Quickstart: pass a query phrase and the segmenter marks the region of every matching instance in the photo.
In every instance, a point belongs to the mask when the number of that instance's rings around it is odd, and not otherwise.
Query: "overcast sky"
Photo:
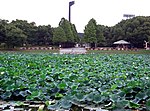
[[[76,25],[77,31],[79,32],[83,32],[85,26],[91,18],[94,18],[97,22],[97,24],[105,25],[109,26],[113,26],[119,22],[123,19],[125,19],[122,14],[133,14],[137,16],[150,16],[150,0],[74,0],[75,4],[71,7],[71,22]],[[68,5],[70,0],[0,0],[0,19],[5,19],[10,21],[13,20],[19,19],[23,20],[27,20],[29,22],[33,22],[33,21],[38,25],[46,25],[50,24],[53,27],[57,27],[62,17],[68,19],[68,9],[69,11]]]

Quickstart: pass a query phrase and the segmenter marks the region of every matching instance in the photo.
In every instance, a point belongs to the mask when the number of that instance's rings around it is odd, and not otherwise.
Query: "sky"
[[[127,19],[123,17],[123,14],[133,14],[136,16],[150,16],[150,8],[149,3],[150,5],[150,0],[74,0],[75,4],[71,7],[71,23],[75,24],[76,28],[78,32],[83,32],[85,27],[90,19],[94,18],[96,20],[97,24],[108,26],[113,26],[119,22],[123,19]],[[69,2],[73,0],[0,0],[0,19],[4,19],[10,21],[18,19],[22,20],[26,20],[29,22],[35,22],[37,26],[38,25],[50,25],[53,27],[57,27],[62,17],[68,19],[69,6]]]

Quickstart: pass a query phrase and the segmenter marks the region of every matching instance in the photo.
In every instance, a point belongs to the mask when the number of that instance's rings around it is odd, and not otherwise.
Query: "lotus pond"
[[[143,110],[150,110],[150,55],[134,54],[117,54],[110,55],[102,54],[72,55],[47,54],[42,54],[8,53],[0,53],[0,100],[5,101],[44,101],[45,105],[48,110],[56,110],[63,109],[72,110],[73,106],[86,107],[99,107],[103,109],[114,110],[136,110],[134,109]]]

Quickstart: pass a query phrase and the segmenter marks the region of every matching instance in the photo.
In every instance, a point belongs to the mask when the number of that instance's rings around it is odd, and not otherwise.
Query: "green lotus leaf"
[[[125,96],[125,92],[121,91],[118,91],[117,95],[122,98]]]
[[[105,92],[106,91],[108,86],[106,85],[104,85],[98,89],[100,92]]]
[[[117,84],[113,84],[111,87],[111,90],[115,90],[118,86]]]
[[[67,86],[67,84],[63,82],[59,84],[58,83],[58,88],[63,89],[65,89]]]
[[[29,100],[34,100],[35,98],[39,98],[40,100],[41,91],[35,91],[31,92],[31,94],[29,97],[28,95],[26,99]]]
[[[110,96],[110,100],[114,102],[118,102],[120,100],[120,96],[116,95],[118,94],[113,94],[111,95]]]
[[[82,93],[77,93],[75,96],[78,101],[84,101],[85,99],[85,95]]]
[[[79,87],[76,85],[72,85],[71,88],[73,90],[75,90]]]
[[[71,94],[66,94],[68,95],[64,96],[64,99],[71,101],[73,100],[74,96]]]
[[[98,95],[94,95],[93,102],[97,104],[103,101],[102,100],[102,99],[100,94],[96,94]]]
[[[149,88],[146,92],[146,95],[150,97],[150,90]]]
[[[149,89],[150,85],[150,81],[148,83],[147,81],[147,86]]]
[[[57,77],[60,79],[63,79],[65,76],[65,74],[61,74]]]
[[[131,93],[133,92],[133,88],[129,87],[125,87],[123,90],[126,94]]]
[[[7,86],[6,90],[9,91],[14,91],[16,87],[14,83],[12,84]]]
[[[136,109],[140,107],[140,105],[131,101],[129,103],[129,108],[136,108]]]
[[[75,75],[71,75],[69,78],[71,81],[76,79],[78,77]]]
[[[48,76],[46,76],[46,81],[49,82],[53,82],[54,80],[52,77]]]
[[[5,74],[2,72],[6,70],[6,68],[5,67],[0,67],[0,74]]]
[[[146,109],[149,111],[150,109],[150,100],[149,98],[146,102]]]
[[[89,101],[93,101],[94,97],[94,94],[92,93],[86,95],[86,100]]]
[[[127,100],[119,100],[121,101],[117,101],[115,104],[115,105],[118,109],[121,108],[119,109],[127,107],[129,105],[129,101]]]
[[[69,100],[63,99],[61,102],[61,107],[64,109],[69,109],[72,105],[72,104]]]
[[[10,98],[12,94],[10,91],[8,91],[4,93],[1,95],[1,98],[6,99]]]
[[[136,96],[136,98],[139,98],[139,100],[145,99],[149,96],[148,95],[147,96],[145,92],[139,92]]]
[[[56,111],[58,109],[60,109],[60,105],[58,101],[57,103],[56,103],[52,105],[48,105],[47,109],[49,110]]]
[[[27,101],[34,100],[34,98],[30,96],[27,96],[26,99]]]
[[[31,96],[36,97],[38,97],[40,95],[40,91],[35,91],[31,93]]]
[[[37,69],[33,70],[35,72],[33,73],[40,74],[40,70]]]
[[[22,97],[26,97],[28,94],[28,92],[26,91],[20,91],[19,93]]]
[[[77,90],[71,90],[71,95],[75,95],[79,92]]]
[[[57,98],[62,98],[63,96],[64,95],[60,93],[56,93],[55,96]]]
[[[45,74],[41,74],[40,77],[41,79],[45,80],[46,79],[46,75]]]

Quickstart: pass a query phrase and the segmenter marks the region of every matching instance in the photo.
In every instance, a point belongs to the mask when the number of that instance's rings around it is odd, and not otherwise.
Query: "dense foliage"
[[[79,42],[79,37],[77,33],[75,25],[71,24],[69,21],[64,18],[62,18],[59,24],[59,28],[60,26],[63,30],[62,34],[61,32],[62,35],[62,38],[60,38],[61,36],[60,34],[58,34],[60,37],[57,37],[57,34],[56,32],[54,36],[53,38],[55,38],[60,42],[57,42],[61,45],[63,45],[63,47],[74,47],[75,43]],[[57,32],[57,30],[55,30],[53,31]],[[65,33],[65,37],[64,34],[63,33]]]
[[[150,74],[150,55],[93,55],[65,55],[43,54],[34,54],[12,53],[0,53],[0,100],[34,100],[49,101],[55,100],[55,103],[48,105],[48,109],[54,110],[57,109],[70,109],[73,104],[85,106],[98,107],[115,110],[117,109],[121,110],[125,109],[129,109],[150,110]]]
[[[33,22],[29,23],[25,20],[14,20],[10,22],[6,20],[1,20],[0,18],[0,47],[11,48],[13,48],[17,46],[45,46],[56,45],[64,43],[69,43],[72,45],[73,45],[80,40],[79,39],[75,26],[68,21],[66,19],[62,18],[60,23],[58,27],[61,27],[63,31],[63,32],[60,33],[60,31],[54,29],[61,29],[59,28],[52,28],[51,25],[43,25],[35,26],[37,25]],[[64,39],[64,35],[65,33],[65,37]],[[61,36],[62,33],[62,38]]]
[[[150,41],[150,17],[135,17],[135,18],[127,20],[124,20],[122,21],[114,27],[113,32],[114,30],[114,36],[112,36],[112,40],[114,41],[119,39],[123,39],[131,42],[135,47],[139,47],[139,48],[144,47],[143,45],[145,40],[146,41]]]
[[[84,38],[86,43],[90,43],[92,47],[95,47],[97,43],[96,30],[96,25],[97,25],[95,20],[93,19],[91,19],[86,26],[84,32]]]
[[[112,46],[114,41],[120,40],[122,39],[127,41],[131,43],[133,47],[142,48],[144,47],[144,41],[150,41],[150,17],[138,16],[131,19],[123,20],[119,23],[112,27],[102,26],[104,25],[98,25],[96,24],[96,20],[92,19],[91,19],[85,27],[84,34],[85,32],[85,38],[87,42],[88,43],[92,43],[89,40],[95,41],[93,42],[97,44],[97,46]],[[90,34],[95,34],[94,36]]]
[[[105,39],[103,34],[104,32],[104,27],[106,26],[98,25],[97,26],[96,20],[92,18],[85,27],[84,34],[84,40],[85,42],[90,44],[92,46],[90,47],[105,46]]]
[[[72,47],[77,43],[87,43],[91,45],[93,47],[113,46],[113,42],[117,41],[122,39],[127,41],[130,42],[133,47],[142,48],[144,47],[144,41],[150,41],[150,18],[148,15],[147,17],[143,16],[138,16],[131,19],[123,20],[114,26],[110,27],[98,24],[97,24],[96,20],[92,18],[87,24],[85,27],[84,32],[84,37],[79,38],[75,25],[71,23],[67,20],[64,18],[61,19],[59,24],[58,27],[54,28],[49,25],[35,26],[37,25],[33,22],[29,23],[27,21],[23,20],[14,20],[10,22],[6,20],[1,20],[0,18],[0,47],[4,46],[8,48],[12,48],[16,46],[42,46],[57,45],[61,45],[65,47]]]

